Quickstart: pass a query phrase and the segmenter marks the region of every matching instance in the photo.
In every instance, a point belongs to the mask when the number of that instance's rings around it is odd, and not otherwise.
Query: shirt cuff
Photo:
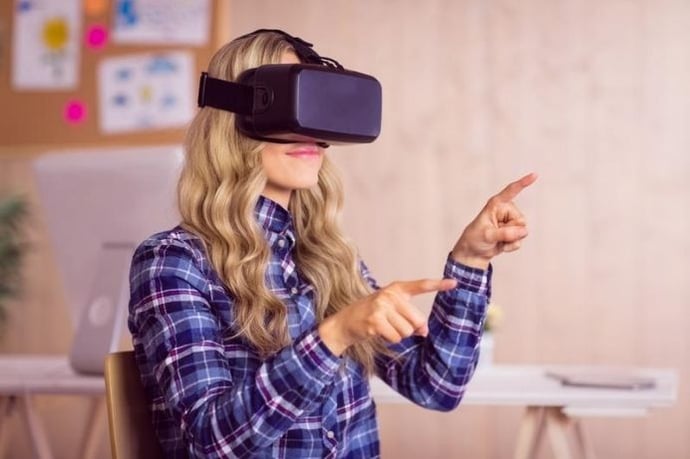
[[[449,253],[444,270],[443,278],[450,278],[458,280],[457,288],[459,288],[474,293],[486,296],[488,299],[491,295],[491,281],[493,270],[491,263],[487,270],[467,266],[454,260]]]
[[[340,358],[331,352],[322,340],[317,329],[308,333],[298,340],[294,346],[295,352],[306,370],[315,378],[324,382],[333,378],[340,365]]]

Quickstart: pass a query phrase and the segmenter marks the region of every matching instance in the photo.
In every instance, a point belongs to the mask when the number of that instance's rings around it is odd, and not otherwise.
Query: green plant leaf
[[[21,265],[26,246],[24,242],[22,231],[24,222],[28,212],[26,201],[21,196],[0,197],[0,323],[3,323],[7,315],[5,301],[11,297],[15,297],[19,294],[21,286]]]

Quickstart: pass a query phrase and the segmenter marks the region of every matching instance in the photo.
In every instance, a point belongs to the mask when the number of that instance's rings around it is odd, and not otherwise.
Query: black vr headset
[[[302,63],[264,65],[244,71],[234,82],[214,78],[203,72],[200,79],[198,101],[200,107],[208,106],[236,113],[236,126],[243,134],[258,140],[281,143],[306,142],[315,142],[325,146],[332,143],[366,143],[374,141],[379,136],[381,125],[381,85],[373,76],[347,70],[335,60],[319,56],[312,48],[312,44],[279,30],[261,29],[238,38],[265,32],[280,33],[291,44]]]

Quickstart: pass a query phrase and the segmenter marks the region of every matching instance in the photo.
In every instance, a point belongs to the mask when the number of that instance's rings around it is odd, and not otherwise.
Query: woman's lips
[[[287,155],[294,157],[301,158],[316,158],[321,154],[319,149],[317,145],[313,144],[304,144],[306,145],[301,145],[287,152]]]

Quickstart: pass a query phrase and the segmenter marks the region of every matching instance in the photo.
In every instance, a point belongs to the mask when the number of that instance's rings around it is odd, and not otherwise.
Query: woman
[[[142,378],[151,401],[154,426],[166,457],[378,457],[379,449],[375,407],[371,399],[368,378],[375,374],[416,404],[436,410],[450,410],[457,406],[477,361],[479,340],[490,290],[490,259],[499,253],[516,250],[527,233],[525,221],[511,200],[537,177],[531,174],[513,183],[492,199],[462,234],[447,259],[443,279],[396,282],[380,289],[335,223],[342,204],[341,186],[321,144],[258,142],[242,135],[235,127],[234,114],[204,106],[192,122],[186,140],[187,159],[178,186],[182,225],[143,241],[133,257],[129,325]],[[239,38],[218,51],[209,65],[209,76],[234,81],[242,71],[268,63],[299,63],[290,42],[278,33],[262,32]],[[428,320],[409,302],[413,295],[438,291]]]

